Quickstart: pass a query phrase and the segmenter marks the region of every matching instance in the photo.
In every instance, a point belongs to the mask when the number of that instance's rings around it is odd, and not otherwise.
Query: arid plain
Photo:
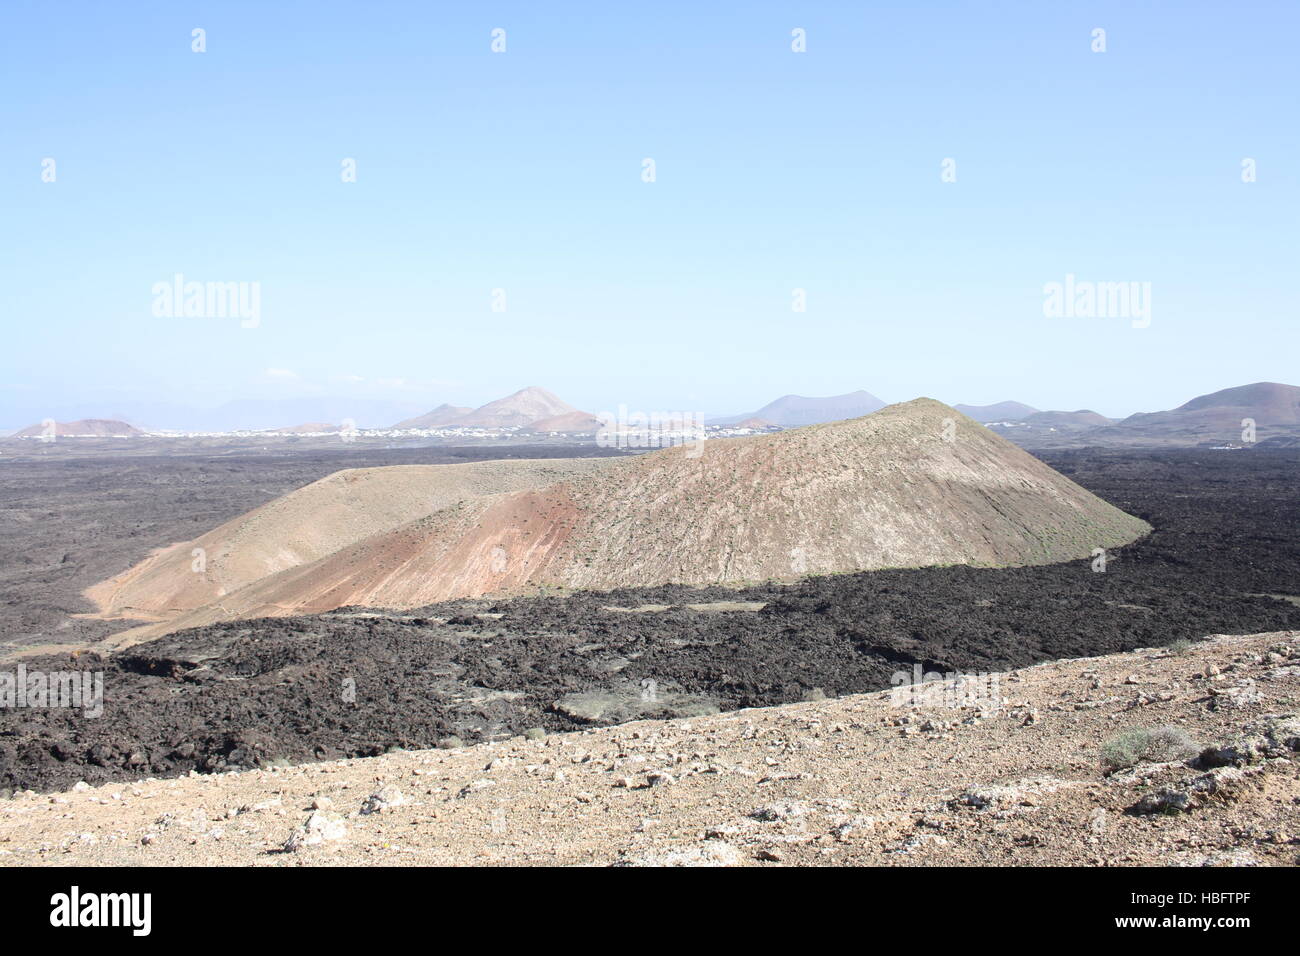
[[[854,419],[631,454],[582,442],[389,448],[290,441],[152,456],[69,440],[8,455],[1,474],[7,666],[104,675],[104,714],[91,720],[72,710],[0,710],[4,862],[403,862],[824,863],[1155,862],[1169,841],[1185,845],[1184,862],[1294,863],[1295,633],[1300,630],[1300,513],[1292,489],[1300,453],[1291,447],[1077,448],[1028,452],[946,405],[919,399]],[[978,675],[996,688],[973,703],[902,702],[888,690],[918,676]],[[1133,808],[1158,787],[1187,790],[1187,807],[1154,815]],[[1145,734],[1156,740],[1119,768],[1110,751]],[[543,848],[535,839],[580,825],[586,833]],[[1205,753],[1254,740],[1230,760]],[[867,804],[853,796],[869,780],[878,792]]]

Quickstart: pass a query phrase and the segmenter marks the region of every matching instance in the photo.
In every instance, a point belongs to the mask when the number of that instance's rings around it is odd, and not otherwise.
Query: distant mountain
[[[551,432],[558,432],[572,434],[595,434],[602,426],[602,422],[594,416],[582,411],[576,411],[550,417],[532,422],[527,427],[528,431],[540,433]]]
[[[1113,424],[1113,420],[1093,411],[1085,409],[1071,412],[1067,411],[1047,411],[1037,412],[1022,419],[1027,424],[1043,427],[1070,428],[1086,428],[1102,426]]]
[[[1277,383],[1257,383],[1225,389],[1198,397],[1171,411],[1135,414],[1120,424],[1146,424],[1162,421],[1207,421],[1243,417],[1253,417],[1258,424],[1300,424],[1300,387]]]
[[[997,403],[983,406],[958,404],[953,406],[956,410],[969,417],[982,423],[1006,421],[1024,421],[1029,416],[1038,412],[1037,408],[1015,401],[1004,401]]]
[[[550,392],[537,386],[530,386],[505,397],[486,404],[466,415],[455,423],[485,427],[499,427],[524,426],[540,420],[579,411]]]
[[[452,425],[474,410],[469,407],[456,406],[444,403],[431,411],[420,416],[404,420],[391,427],[398,429],[436,428]]]
[[[1212,440],[1240,438],[1244,419],[1252,419],[1258,430],[1263,431],[1270,427],[1280,428],[1289,433],[1300,428],[1300,387],[1277,383],[1256,383],[1227,389],[1197,397],[1173,410],[1132,415],[1112,427],[1117,433],[1161,439]],[[1266,438],[1266,434],[1257,434],[1259,439]]]
[[[135,436],[145,434],[140,430],[122,421],[101,419],[84,419],[65,423],[54,423],[54,437],[106,437]],[[47,434],[45,424],[35,424],[15,432],[12,437],[22,438],[27,437],[40,437]]]
[[[1276,383],[1256,383],[1201,395],[1172,410],[1134,414],[1118,422],[1087,410],[1075,412],[1043,412],[1027,417],[1021,424],[990,426],[1024,447],[1039,448],[1096,446],[1101,447],[1185,446],[1212,444],[1245,445],[1243,420],[1252,419],[1255,425],[1255,442],[1261,447],[1292,447],[1293,440],[1300,439],[1300,387]]]
[[[536,386],[531,386],[474,409],[445,404],[423,415],[399,422],[392,428],[429,428],[467,426],[495,428],[528,426],[548,419],[563,418],[571,425],[578,423],[580,416],[593,417],[560,400],[551,392]],[[547,430],[569,430],[555,428]]]
[[[756,418],[786,428],[851,419],[873,413],[885,407],[884,401],[863,390],[842,395],[826,397],[807,397],[795,395],[786,395],[753,412],[710,420],[709,424],[734,425],[751,418]]]

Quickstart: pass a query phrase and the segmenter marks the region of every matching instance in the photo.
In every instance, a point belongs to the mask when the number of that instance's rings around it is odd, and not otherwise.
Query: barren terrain
[[[46,445],[5,446],[0,462],[0,655],[17,648],[52,644],[74,646],[103,638],[130,625],[80,617],[96,609],[82,592],[94,584],[124,572],[154,552],[191,539],[289,492],[344,469],[380,466],[475,462],[493,459],[600,457],[623,454],[607,449],[567,446],[492,446],[389,449],[343,444],[335,438],[312,450],[293,440],[266,448],[215,448],[190,455],[164,453],[166,442],[60,441]]]
[[[962,564],[982,566],[1031,565],[1067,560],[1130,543],[1150,527],[1059,475],[1035,457],[941,403],[919,398],[857,419],[771,434],[674,447],[565,474],[550,465],[551,484],[519,463],[479,495],[457,481],[459,493],[435,494],[445,483],[439,471],[366,473],[366,482],[330,479],[261,510],[288,517],[273,522],[254,515],[161,555],[88,592],[108,613],[140,607],[158,622],[113,639],[116,648],[181,629],[236,619],[318,613],[349,605],[406,609],[456,598],[534,593],[544,588],[585,589],[671,584],[729,585],[880,568]],[[261,524],[270,530],[256,546],[234,549],[232,528]],[[216,549],[224,564],[197,573],[188,560],[195,548]],[[377,521],[374,504],[358,504],[357,497],[386,504]],[[423,501],[426,513],[400,524]],[[406,500],[410,510],[386,505]],[[319,556],[328,540],[335,550]]]
[[[1007,569],[929,568],[814,577],[794,585],[761,585],[739,590],[674,586],[491,601],[462,601],[396,613],[356,607],[317,616],[230,622],[187,631],[101,661],[87,655],[28,656],[30,668],[103,670],[106,713],[91,721],[72,711],[0,710],[0,787],[44,789],[89,782],[384,753],[389,747],[426,748],[453,736],[471,744],[540,727],[555,732],[632,718],[795,702],[818,690],[832,697],[886,687],[893,672],[916,663],[937,670],[1001,670],[1058,658],[1102,654],[1221,634],[1300,629],[1300,505],[1293,491],[1298,453],[1157,452],[1078,452],[1054,457],[1052,465],[1154,526],[1151,536],[1111,553],[1104,573],[1095,573],[1089,560]],[[650,680],[659,691],[652,707],[641,706],[641,692]],[[344,699],[345,680],[352,680],[356,702]]]
[[[1001,676],[1001,701],[994,709],[900,706],[885,692],[681,720],[639,722],[536,739],[516,738],[464,749],[402,752],[366,759],[87,787],[47,796],[29,792],[0,803],[0,863],[7,865],[224,865],[279,866],[358,864],[794,865],[1146,865],[1211,866],[1295,865],[1300,859],[1300,718],[1300,631],[1206,640],[1185,650],[1152,650],[1044,664]],[[1126,731],[1154,731],[1163,745],[1108,773],[1102,761]]]

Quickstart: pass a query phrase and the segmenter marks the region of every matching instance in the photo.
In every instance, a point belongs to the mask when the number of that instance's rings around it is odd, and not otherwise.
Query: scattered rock
[[[284,843],[282,849],[287,852],[295,852],[306,846],[318,845],[324,842],[341,839],[346,836],[347,830],[345,822],[338,814],[322,811],[314,811],[304,823],[295,829]]]
[[[363,815],[378,813],[402,805],[408,802],[404,794],[394,786],[388,785],[373,793],[366,799],[359,812]]]
[[[766,822],[779,822],[805,815],[810,811],[806,805],[794,802],[779,802],[756,809],[749,815],[754,819]]]

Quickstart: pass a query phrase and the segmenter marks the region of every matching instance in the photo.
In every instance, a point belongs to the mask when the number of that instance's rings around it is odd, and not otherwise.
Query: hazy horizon
[[[364,20],[340,3],[278,9],[252,3],[123,9],[84,4],[10,3],[0,18],[0,76],[8,86],[0,190],[7,221],[0,275],[9,294],[0,383],[0,428],[125,412],[135,420],[238,401],[309,399],[422,412],[444,402],[475,406],[537,383],[579,408],[689,409],[720,416],[751,411],[786,393],[823,397],[864,389],[890,403],[927,395],[955,405],[1019,401],[1044,409],[1091,409],[1112,417],[1175,407],[1198,395],[1252,382],[1294,380],[1299,130],[1288,122],[1300,69],[1291,47],[1300,14],[1271,3],[1180,5],[1176,11],[1108,3],[868,10],[837,4],[746,4],[744,17],[674,2],[635,10],[494,5],[489,12],[378,3]],[[1136,282],[1147,316],[1050,316],[1047,285]],[[256,287],[256,317],[189,316],[159,295],[175,279]]]

